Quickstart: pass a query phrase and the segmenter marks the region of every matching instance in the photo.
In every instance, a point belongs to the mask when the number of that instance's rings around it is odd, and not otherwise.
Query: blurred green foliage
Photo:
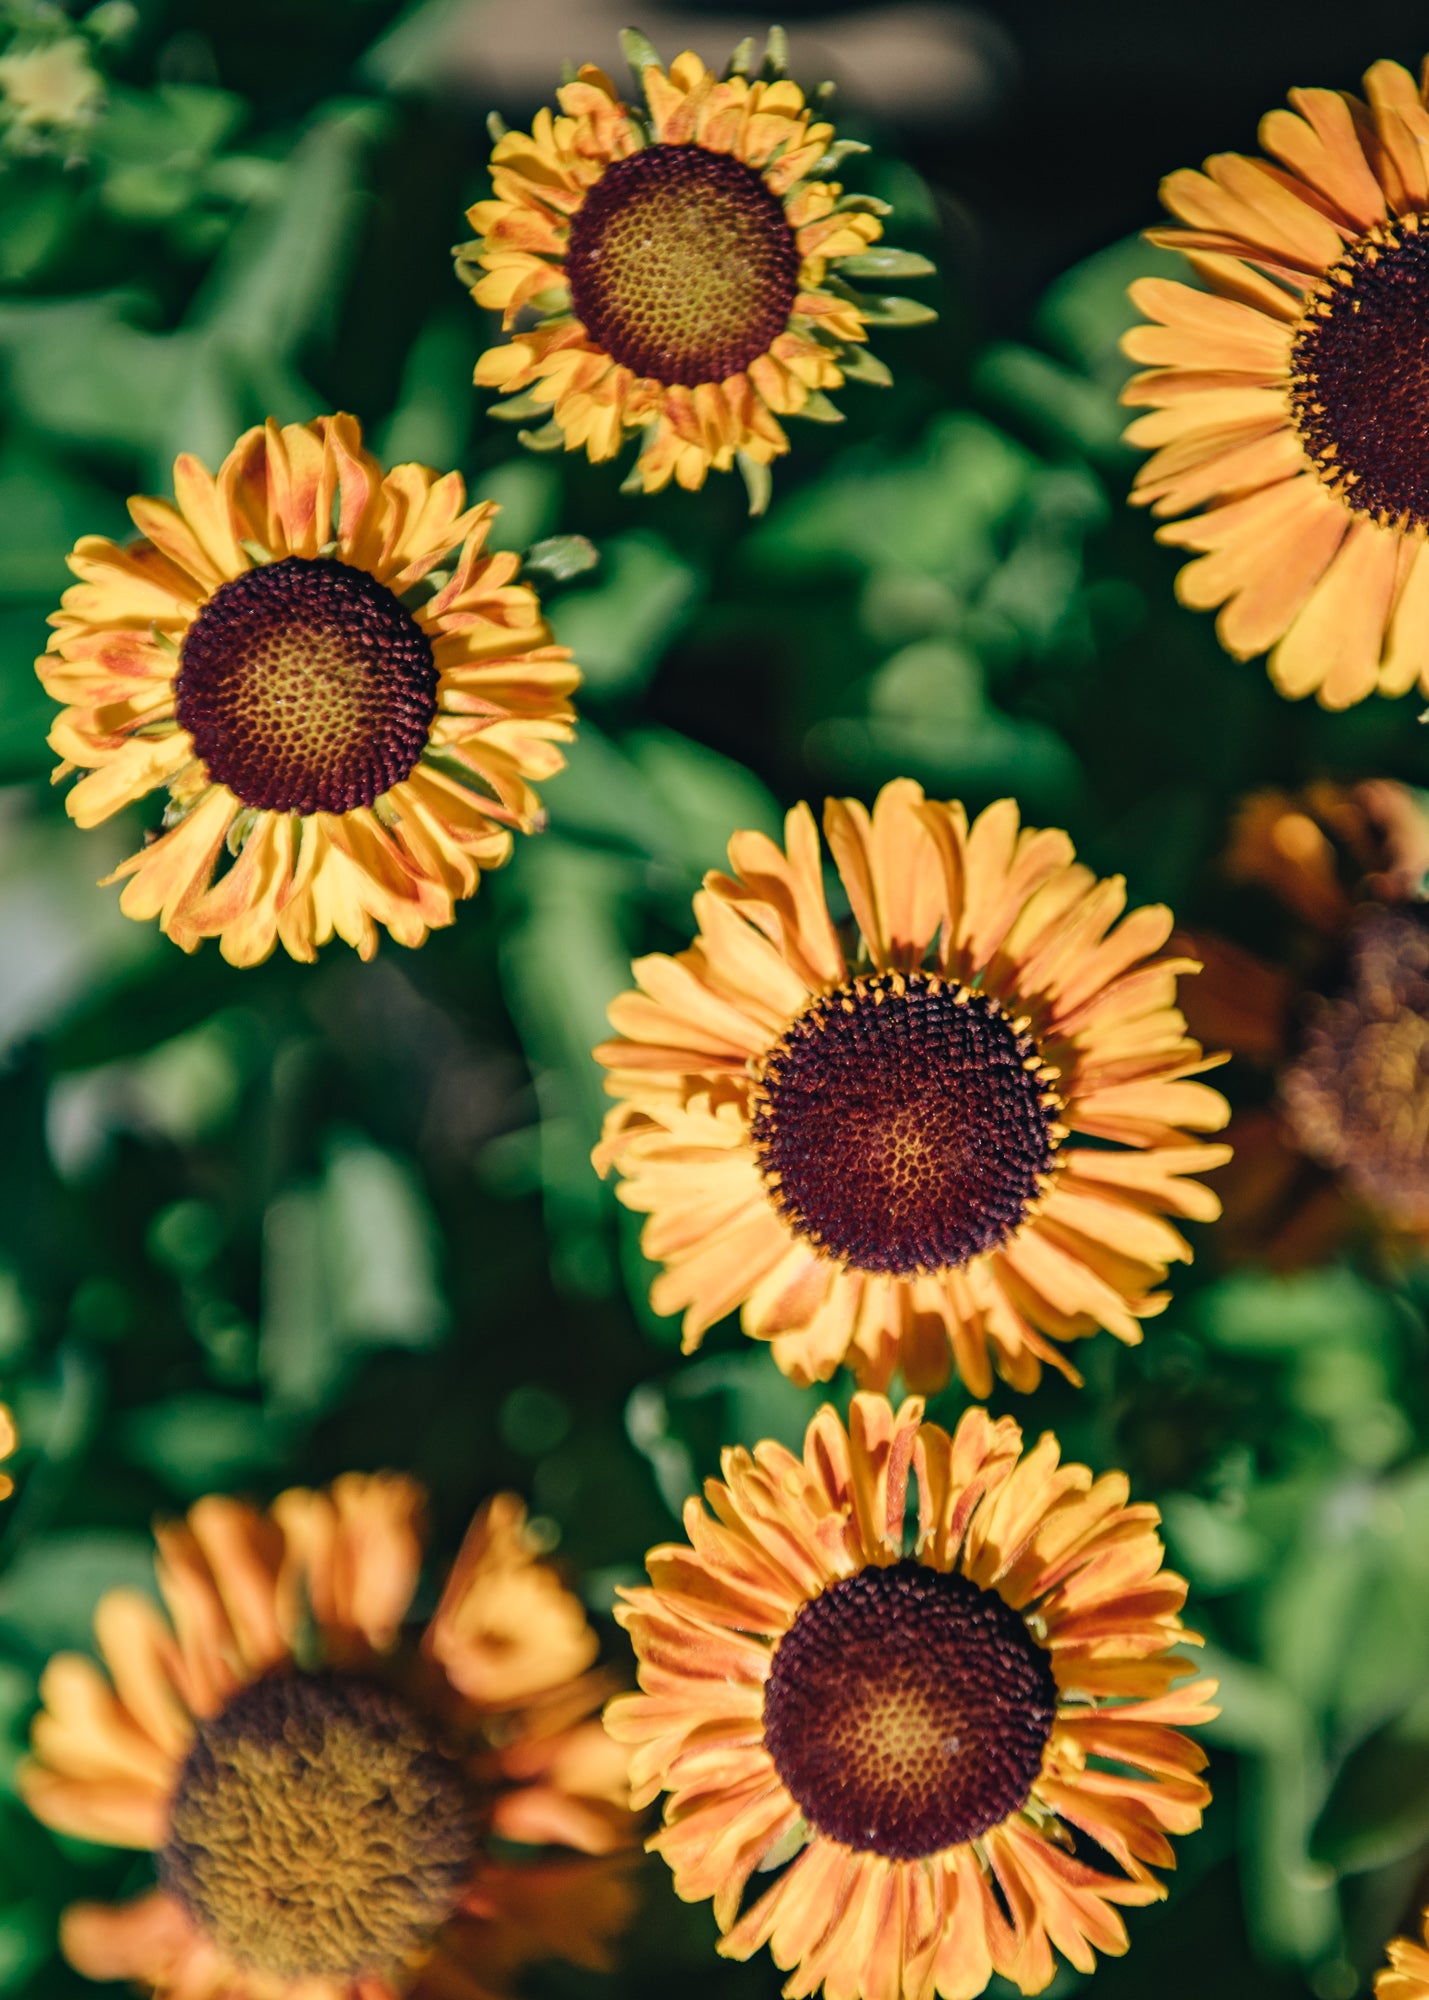
[[[71,15],[37,0],[0,3],[0,1285],[0,1377],[21,1425],[20,1493],[0,1517],[0,1994],[66,1996],[83,1988],[53,1955],[55,1915],[72,1898],[134,1889],[148,1865],[39,1832],[14,1801],[12,1771],[48,1652],[86,1643],[95,1598],[115,1582],[150,1587],[148,1521],[214,1487],[266,1495],[355,1466],[410,1466],[432,1489],[437,1553],[449,1553],[476,1502],[503,1483],[527,1494],[621,1660],[608,1604],[729,1442],[797,1438],[814,1406],[728,1325],[681,1364],[675,1324],[652,1316],[635,1228],[588,1166],[604,1099],[589,1053],[633,952],[685,941],[691,894],[735,825],[776,828],[787,803],[908,773],[975,806],[1015,789],[1029,817],[1067,824],[1089,861],[1188,916],[1254,937],[1266,914],[1216,873],[1229,804],[1249,784],[1379,774],[1429,784],[1429,749],[1409,702],[1332,717],[1286,705],[1171,600],[1171,562],[1122,504],[1131,465],[1117,438],[1126,281],[1167,261],[1135,240],[1099,253],[1055,284],[1019,341],[974,342],[970,302],[946,289],[941,326],[886,337],[894,385],[850,387],[844,426],[802,430],[766,519],[751,528],[734,480],[692,497],[619,498],[610,470],[522,452],[469,388],[484,328],[452,285],[445,251],[482,179],[480,121],[417,86],[431,10],[307,0],[245,20],[156,0]],[[586,670],[581,739],[549,795],[551,827],[420,953],[233,972],[209,950],[189,962],[92,884],[134,842],[135,825],[80,835],[47,785],[47,707],[30,669],[78,533],[123,531],[126,493],[165,490],[177,449],[217,460],[249,422],[354,407],[384,454],[458,466],[502,508],[498,545],[531,552],[556,630]],[[1216,1803],[1163,1908],[1132,1915],[1132,1955],[1095,1975],[1104,1994],[1299,1993],[1348,2000],[1429,1889],[1429,1280],[1342,1266],[1290,1279],[1218,1269],[1214,1235],[1198,1232],[1198,1264],[1138,1350],[1102,1336],[1085,1351],[1088,1387],[995,1402],[1159,1503],[1225,1698],[1214,1734]],[[777,1971],[716,1960],[708,1912],[679,1907],[658,1867],[620,1975],[539,1974],[551,1994],[773,1995]],[[900,238],[949,267],[947,193],[877,150],[849,171],[897,208]],[[29,116],[11,63],[38,54],[60,63],[65,116]]]

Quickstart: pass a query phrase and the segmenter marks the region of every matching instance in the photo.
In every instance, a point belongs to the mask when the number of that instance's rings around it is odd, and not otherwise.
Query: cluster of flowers
[[[500,1495],[477,1517],[425,1630],[409,1622],[422,1560],[421,1493],[393,1474],[283,1494],[266,1512],[214,1497],[157,1533],[163,1603],[116,1591],[98,1609],[99,1666],[74,1656],[50,1664],[23,1788],[35,1813],[61,1831],[156,1854],[159,1888],[131,1906],[72,1910],[63,1945],[78,1968],[180,2000],[482,2000],[543,1952],[597,1964],[628,1916],[638,1813],[666,1794],[657,1848],[685,1899],[711,1899],[729,1956],[769,1947],[795,1997],[972,2000],[997,1972],[1029,1993],[1128,1944],[1120,1910],[1148,1903],[1209,1798],[1188,1727],[1212,1716],[1213,1683],[1189,1679],[1183,1581],[1164,1569],[1155,1509],[974,1403],[949,1435],[921,1404],[956,1372],[971,1397],[1029,1388],[1099,1329],[1132,1343],[1220,1198],[1196,1177],[1231,1161],[1205,1039],[1280,1065],[1278,1107],[1246,1123],[1229,1227],[1258,1208],[1280,1254],[1371,1214],[1390,1237],[1429,1230],[1428,824],[1390,784],[1250,801],[1230,858],[1304,920],[1303,985],[1211,938],[1177,943],[1168,909],[1138,909],[1005,799],[975,817],[900,780],[875,801],[829,800],[823,832],[851,917],[835,920],[815,818],[797,806],[782,842],[740,831],[696,898],[693,944],[639,961],[598,1054],[615,1100],[595,1160],[645,1222],[656,1310],[683,1313],[686,1350],[732,1310],[797,1383],[857,1376],[848,1424],[824,1407],[798,1456],[771,1442],[733,1451],[620,1609],[642,1689],[611,1699],[582,1606],[541,1558],[516,1500]],[[249,432],[215,474],[181,457],[173,502],[135,499],[136,543],[83,539],[40,677],[63,709],[52,736],[81,826],[166,788],[164,830],[118,870],[125,908],[190,950],[211,936],[238,967],[341,937],[369,958],[381,928],[416,946],[541,819],[535,784],[560,770],[578,674],[455,473],[376,465],[349,416]],[[1154,448],[1135,495],[1178,520],[1160,535],[1201,552],[1180,583],[1237,654],[1266,651],[1278,687],[1336,706],[1429,683],[1429,460],[1422,448],[1429,307],[1429,109],[1407,73],[1380,63],[1357,98],[1306,90],[1262,129],[1273,164],[1223,155],[1165,188],[1198,284],[1141,283],[1132,438]],[[922,260],[878,249],[880,206],[828,178],[845,150],[780,70],[778,39],[757,74],[746,48],[721,80],[688,53],[666,70],[633,39],[642,105],[587,67],[527,134],[500,132],[462,269],[512,333],[476,369],[549,442],[606,460],[638,433],[635,481],[648,492],[739,466],[758,506],[785,429],[849,377],[886,380],[865,334],[918,309],[854,290],[850,278],[916,274]],[[1429,1956],[1399,1942],[1385,2000],[1429,1994]],[[1204,962],[1208,977],[1189,1033],[1176,987]]]

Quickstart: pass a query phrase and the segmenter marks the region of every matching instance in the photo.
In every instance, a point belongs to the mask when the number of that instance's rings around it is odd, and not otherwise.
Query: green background
[[[355,1467],[410,1467],[430,1484],[438,1556],[488,1491],[513,1485],[543,1518],[619,1662],[608,1606],[726,1442],[798,1437],[819,1396],[796,1391],[728,1324],[681,1363],[675,1324],[652,1317],[634,1227],[587,1165],[604,1099],[588,1052],[633,952],[685,941],[691,892],[735,825],[775,827],[785,805],[910,774],[973,807],[1015,789],[1029,821],[1067,825],[1087,861],[1192,920],[1265,944],[1269,910],[1216,871],[1231,804],[1250,785],[1386,775],[1429,785],[1429,747],[1414,698],[1333,717],[1285,703],[1172,600],[1173,561],[1123,503],[1134,460],[1118,443],[1127,280],[1175,264],[1140,244],[1160,173],[1254,138],[1255,119],[1297,81],[1346,85],[1383,54],[1418,64],[1422,10],[1385,0],[1344,8],[1032,0],[946,16],[984,50],[989,87],[976,110],[842,125],[877,148],[849,178],[896,205],[889,238],[937,259],[939,324],[879,340],[896,386],[846,390],[842,426],[799,426],[766,519],[748,523],[738,480],[714,477],[701,495],[623,499],[613,470],[522,451],[469,387],[487,325],[452,279],[449,252],[483,183],[485,102],[440,83],[451,0],[403,13],[388,0],[152,0],[90,20],[110,96],[97,123],[38,149],[0,137],[0,1384],[21,1421],[20,1486],[0,1533],[0,1992],[62,1997],[87,1989],[52,1954],[59,1907],[140,1887],[148,1864],[48,1835],[15,1803],[11,1774],[49,1651],[83,1644],[102,1588],[150,1581],[149,1519],[215,1488],[266,1496]],[[422,950],[233,972],[210,946],[191,961],[92,885],[137,840],[141,817],[81,835],[48,785],[47,704],[31,672],[77,534],[124,531],[124,495],[165,491],[177,449],[218,460],[248,423],[354,409],[379,453],[457,467],[504,508],[497,540],[518,550],[558,531],[589,535],[600,563],[548,593],[555,627],[586,670],[579,744],[547,794],[552,825]],[[1345,1264],[1289,1279],[1218,1268],[1214,1232],[1198,1231],[1198,1264],[1138,1351],[1101,1336],[1078,1355],[1089,1383],[994,1403],[1159,1503],[1224,1695],[1206,1830],[1185,1843],[1168,1905],[1129,1916],[1132,1954],[1095,1975],[1100,1994],[1312,1993],[1347,2000],[1429,1893],[1429,1282]],[[680,1907],[655,1863],[621,1971],[608,1979],[551,1967],[531,1983],[550,1995],[773,1996],[775,1968],[719,1962],[708,1910]],[[498,46],[502,7],[466,10]],[[35,14],[5,0],[0,40]],[[611,45],[561,52],[618,67]]]

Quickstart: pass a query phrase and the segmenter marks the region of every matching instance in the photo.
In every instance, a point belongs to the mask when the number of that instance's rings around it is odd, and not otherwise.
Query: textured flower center
[[[1338,996],[1314,1002],[1298,1054],[1281,1081],[1282,1104],[1302,1149],[1326,1166],[1341,1172],[1366,1201],[1392,1222],[1409,1229],[1429,1229],[1429,909],[1417,904],[1365,913],[1350,934],[1346,983]]]
[[[781,203],[756,171],[731,155],[692,145],[654,145],[612,164],[597,182],[572,220],[566,264],[574,311],[593,341],[637,376],[690,386],[724,380],[748,367],[785,329],[796,297],[800,255]]]
[[[429,640],[396,596],[367,572],[334,560],[291,557],[257,567],[219,586],[185,636],[177,682],[177,715],[211,774],[250,807],[284,813],[343,812],[367,805],[410,774],[426,744],[436,709],[437,674]]]
[[[1032,1638],[1022,1618],[997,1593],[906,1559],[888,1568],[867,1568],[805,1604],[775,1651],[764,1700],[764,1739],[780,1777],[813,1828],[834,1841],[896,1859],[915,1859],[975,1838],[1023,1806],[1037,1777],[1056,1711],[1056,1688],[1047,1654]]]
[[[790,1226],[830,1256],[864,1271],[903,1275],[955,1267],[1005,1241],[1022,1222],[1054,1164],[1056,1099],[1032,1037],[1015,1027],[995,1000],[927,973],[866,976],[811,1002],[765,1059],[751,1136],[770,1194]]]
[[[1292,409],[1302,442],[1322,478],[1356,511],[1390,525],[1429,526],[1429,232],[1417,215],[1377,225],[1347,251],[1308,300],[1292,349]]]
[[[214,1718],[201,1723],[172,1800],[170,1836],[160,1858],[160,1878],[225,1954],[245,1968],[291,1979],[383,1977],[408,1966],[454,1908],[478,1851],[482,1823],[478,1803],[459,1765],[441,1750],[424,1724],[394,1695],[357,1676],[282,1672],[243,1688]]]

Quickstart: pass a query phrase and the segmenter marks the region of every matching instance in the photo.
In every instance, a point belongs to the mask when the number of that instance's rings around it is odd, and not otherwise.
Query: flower
[[[715,1519],[692,1497],[683,1521],[691,1543],[656,1547],[647,1558],[652,1587],[621,1591],[620,1617],[638,1654],[642,1692],[615,1700],[605,1727],[631,1750],[632,1797],[642,1803],[667,1790],[663,1829],[648,1844],[663,1854],[686,1901],[712,1896],[724,1955],[744,1959],[767,1942],[793,1996],[972,1999],[997,1971],[1031,1994],[1053,1977],[1053,1944],[1082,1972],[1128,1945],[1117,1905],[1140,1906],[1165,1895],[1152,1867],[1175,1865],[1167,1834],[1194,1831],[1210,1794],[1198,1775],[1206,1758],[1177,1728],[1211,1718],[1212,1681],[1181,1687],[1185,1582],[1164,1570],[1154,1507],[1128,1504],[1126,1477],[1063,1464],[1050,1433],[1024,1454],[1018,1425],[971,1407],[952,1435],[921,1420],[922,1403],[855,1395],[847,1431],[828,1405],[808,1425],[802,1461],[774,1442],[728,1452],[706,1490]],[[749,1909],[740,1908],[751,1874],[792,1862]],[[912,1555],[904,1553],[909,1469],[919,1492]],[[1096,1845],[1088,1857],[1075,1852],[1079,1833]]]
[[[1138,476],[1133,499],[1175,519],[1157,532],[1160,540],[1197,552],[1176,581],[1181,601],[1202,610],[1220,606],[1217,633],[1229,652],[1244,659],[1268,650],[1270,675],[1281,694],[1343,709],[1376,691],[1390,696],[1429,686],[1429,481],[1424,410],[1429,336],[1429,120],[1424,92],[1398,63],[1379,61],[1364,76],[1367,104],[1349,93],[1303,88],[1261,122],[1259,138],[1271,162],[1223,153],[1162,183],[1163,202],[1185,227],[1151,232],[1152,240],[1183,252],[1202,289],[1155,277],[1132,286],[1132,300],[1151,322],[1129,332],[1125,351],[1150,366],[1129,383],[1124,400],[1152,409],[1129,426],[1128,439],[1155,451]]]
[[[0,59],[0,125],[7,125],[27,138],[35,134],[77,130],[94,122],[104,102],[104,83],[91,64],[89,47],[83,36],[66,36],[11,46]]]
[[[17,1448],[19,1440],[14,1418],[7,1405],[0,1404],[0,1460],[8,1459]],[[14,1479],[8,1473],[0,1472],[0,1500],[10,1497],[14,1490]]]
[[[169,790],[164,832],[118,868],[125,914],[159,924],[185,951],[216,935],[229,962],[251,966],[281,944],[304,961],[336,933],[369,959],[380,925],[409,947],[453,920],[455,900],[475,893],[482,871],[510,858],[513,827],[530,832],[540,821],[532,783],[561,769],[578,677],[565,650],[552,645],[533,590],[515,581],[517,557],[482,552],[495,505],[466,506],[461,477],[402,464],[383,476],[350,416],[304,425],[256,427],[239,440],[215,477],[188,454],[175,462],[176,505],[149,498],[129,502],[143,539],[123,547],[103,537],[83,537],[68,560],[79,581],[67,591],[38,675],[63,708],[48,740],[64,760],[59,775],[86,770],[67,798],[71,818],[89,828],[159,786]]]
[[[644,38],[628,34],[625,44],[644,93],[644,108],[623,105],[610,78],[589,65],[559,91],[561,114],[540,111],[530,134],[501,131],[491,158],[494,196],[468,211],[480,240],[458,249],[459,269],[479,305],[500,311],[513,338],[480,357],[475,381],[517,396],[494,412],[516,418],[548,413],[550,425],[527,441],[611,459],[633,432],[644,433],[633,480],[646,491],[702,485],[708,471],[742,467],[756,512],[767,499],[768,465],[788,448],[783,416],[837,417],[825,394],[851,376],[883,384],[888,372],[865,351],[869,323],[913,323],[933,315],[907,301],[861,296],[844,277],[922,275],[933,268],[923,258],[885,249],[871,254],[886,206],[824,178],[852,148],[810,110],[799,87],[782,76],[782,37],[772,36],[763,71],[751,78],[747,44],[721,81],[688,51],[665,71]]]
[[[1231,1126],[1235,1160],[1217,1179],[1228,1210],[1218,1247],[1230,1260],[1260,1256],[1281,1269],[1322,1261],[1351,1234],[1370,1235],[1387,1247],[1429,1244],[1429,842],[1429,818],[1405,786],[1378,779],[1347,788],[1323,782],[1294,795],[1269,789],[1247,798],[1237,816],[1225,863],[1233,879],[1270,890],[1292,918],[1280,964],[1218,937],[1196,933],[1180,940],[1205,967],[1187,1003],[1193,1029],[1210,1035],[1274,1079],[1271,1103],[1238,1111]]]
[[[1154,1289],[1190,1249],[1167,1215],[1214,1219],[1218,1201],[1190,1175],[1225,1161],[1227,1149],[1187,1138],[1225,1123],[1225,1100],[1190,1077],[1210,1066],[1175,1007],[1177,976],[1195,962],[1157,957],[1173,921],[1164,907],[1140,909],[1118,924],[1126,899],[1121,878],[1097,882],[1061,831],[1020,828],[1016,803],[1003,799],[969,825],[962,805],[927,801],[912,781],[886,785],[870,815],[854,800],[828,801],[824,826],[859,936],[847,949],[824,901],[818,834],[803,804],[786,821],[786,851],[758,832],[734,834],[730,875],[710,874],[694,905],[701,932],[689,951],[636,961],[639,990],[617,998],[609,1014],[620,1038],[596,1049],[617,1100],[594,1159],[624,1176],[619,1198],[647,1215],[645,1253],[666,1266],[651,1290],[657,1312],[684,1311],[685,1349],[737,1305],[747,1334],[771,1340],[777,1365],[797,1380],[826,1379],[847,1359],[865,1386],[886,1387],[898,1367],[914,1389],[940,1388],[953,1364],[974,1395],[988,1394],[994,1369],[1018,1389],[1035,1387],[1045,1361],[1079,1381],[1056,1345],[1107,1328],[1130,1344],[1167,1299]]]
[[[1375,2000],[1425,2000],[1429,1993],[1429,1951],[1409,1938],[1397,1938],[1390,1941],[1387,1949],[1389,1964],[1377,1974],[1374,1984]],[[1423,1933],[1425,1945],[1429,1945],[1429,1912],[1425,1912]]]
[[[606,1690],[580,1605],[534,1555],[519,1501],[499,1495],[477,1514],[424,1635],[406,1626],[422,1556],[422,1493],[405,1477],[348,1475],[324,1491],[287,1491],[265,1512],[214,1496],[157,1533],[163,1614],[140,1592],[113,1590],[100,1601],[94,1627],[108,1676],[84,1656],[58,1655],[46,1669],[22,1791],[32,1810],[52,1828],[89,1840],[156,1853],[160,1887],[125,1907],[77,1906],[65,1914],[61,1942],[73,1965],[91,1979],[125,1979],[173,2000],[480,2000],[509,1991],[507,1974],[540,1955],[598,1964],[628,1911],[622,1857],[633,1828],[618,1758],[591,1714]]]

